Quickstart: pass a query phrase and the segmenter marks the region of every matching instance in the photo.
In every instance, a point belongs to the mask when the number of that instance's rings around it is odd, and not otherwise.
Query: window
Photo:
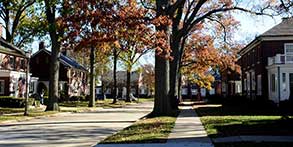
[[[29,85],[29,92],[32,93],[34,92],[34,87],[36,83],[37,82],[31,82]]]
[[[246,73],[247,79],[246,77],[247,81],[247,91],[250,91],[250,85],[251,81],[250,74],[248,72]]]
[[[4,80],[0,80],[0,94],[4,94],[5,82]]]
[[[141,88],[143,89],[140,89],[140,94],[145,94],[145,89]]]
[[[13,69],[15,68],[15,60],[14,56],[10,56],[9,61],[10,68]]]
[[[247,79],[244,79],[244,91],[248,90],[247,89]]]
[[[288,54],[293,54],[293,44],[285,44],[285,53]]]
[[[275,74],[272,74],[271,77],[271,88],[272,92],[275,92]]]
[[[188,89],[186,88],[182,88],[182,95],[187,95],[188,93]]]
[[[257,95],[262,95],[262,86],[261,75],[258,75],[257,78]]]
[[[286,73],[282,73],[282,82],[285,83],[286,83]]]
[[[21,59],[21,62],[20,60],[21,65],[20,65],[22,70],[25,70],[26,66],[25,59]]]
[[[255,74],[255,73],[253,70],[251,73],[251,86],[252,84],[251,90],[255,90],[256,88]]]
[[[283,91],[286,91],[286,73],[282,73],[282,87]]]

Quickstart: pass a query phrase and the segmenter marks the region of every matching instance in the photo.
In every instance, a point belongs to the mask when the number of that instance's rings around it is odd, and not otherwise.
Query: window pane
[[[258,75],[257,78],[257,95],[262,95],[262,84],[261,81],[262,83],[261,79],[261,75]]]
[[[291,44],[289,45],[285,45],[286,51],[286,53],[293,54],[293,45]]]
[[[282,80],[284,84],[286,81],[286,73],[282,73]]]

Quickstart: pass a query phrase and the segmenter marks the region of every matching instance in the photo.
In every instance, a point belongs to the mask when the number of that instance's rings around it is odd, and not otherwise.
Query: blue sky
[[[234,13],[235,19],[240,22],[241,25],[235,34],[235,40],[238,41],[249,43],[251,41],[257,36],[263,33],[276,25],[281,22],[282,19],[279,17],[274,17],[274,18],[267,16],[253,16],[246,13]],[[154,64],[154,55],[152,54],[148,54],[140,60],[140,63],[143,64],[150,63]]]
[[[253,39],[257,36],[267,31],[268,30],[281,22],[281,17],[274,17],[274,18],[267,16],[252,16],[246,13],[237,13],[232,15],[236,16],[235,17],[235,19],[239,21],[241,25],[240,27],[237,31],[235,35],[235,39],[238,41],[243,41],[245,40],[250,42]]]

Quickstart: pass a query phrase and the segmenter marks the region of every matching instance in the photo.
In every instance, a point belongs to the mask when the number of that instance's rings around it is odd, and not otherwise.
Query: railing
[[[277,55],[273,57],[268,57],[268,65],[279,64],[288,64],[293,63],[293,55],[275,54]]]

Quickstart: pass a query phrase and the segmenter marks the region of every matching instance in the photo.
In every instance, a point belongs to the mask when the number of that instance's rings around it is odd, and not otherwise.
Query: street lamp
[[[31,50],[29,50],[29,51],[25,53],[27,61],[26,76],[26,89],[25,104],[25,109],[24,116],[28,116],[28,111],[29,103],[28,105],[29,93],[29,72],[30,66],[29,66],[31,54]]]

